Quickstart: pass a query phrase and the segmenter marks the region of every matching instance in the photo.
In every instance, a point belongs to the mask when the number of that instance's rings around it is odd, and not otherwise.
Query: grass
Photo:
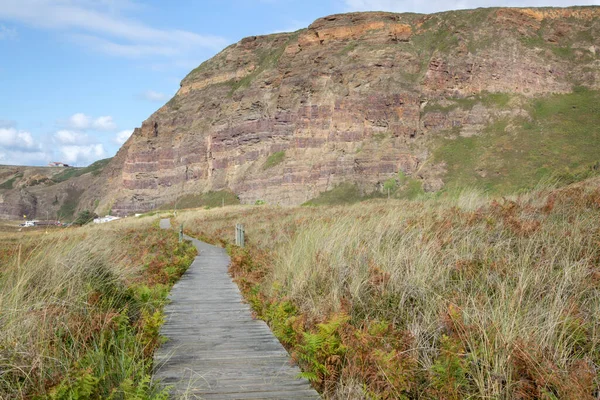
[[[401,170],[396,178],[390,178],[384,182],[383,187],[380,191],[374,191],[370,193],[364,193],[356,184],[348,182],[338,184],[333,189],[321,193],[315,198],[306,202],[301,206],[324,206],[347,205],[354,204],[360,202],[388,197],[396,199],[403,199],[410,200],[415,199],[425,194],[421,181],[412,177],[405,175]]]
[[[263,170],[265,170],[276,166],[282,163],[285,159],[285,151],[280,151],[272,154],[268,157],[263,166]]]
[[[14,182],[21,176],[17,175],[5,181],[1,184],[0,185],[0,189],[13,189]]]
[[[70,179],[81,176],[87,173],[91,173],[93,176],[97,176],[101,173],[103,169],[112,159],[112,158],[105,159],[99,160],[86,167],[82,168],[68,167],[61,172],[53,176],[52,179],[55,183],[63,182]]]
[[[78,189],[74,187],[70,187],[66,189],[67,195],[57,213],[58,220],[65,220],[70,221],[74,219],[79,203],[80,198],[84,191]]]
[[[125,399],[165,399],[167,393],[151,382],[153,349],[161,343],[158,330],[163,320],[162,311],[170,287],[190,264],[195,254],[195,248],[187,242],[179,244],[175,232],[158,229],[156,221],[146,219],[124,221],[105,225],[63,230],[48,234],[14,233],[0,237],[0,370],[0,398],[98,399],[102,398]]]
[[[286,44],[278,47],[270,48],[261,50],[258,54],[258,58],[257,67],[249,74],[239,80],[235,80],[231,81],[231,87],[230,96],[238,90],[248,88],[257,76],[258,76],[264,71],[270,68],[274,68],[277,64],[287,45],[291,39]],[[292,35],[294,38],[296,35]]]
[[[506,119],[493,122],[481,136],[466,137],[454,136],[438,139],[433,155],[434,163],[445,163],[447,170],[446,181],[448,189],[459,189],[465,187],[475,187],[499,194],[505,194],[533,188],[538,181],[555,176],[561,177],[578,176],[586,177],[592,174],[593,168],[600,159],[600,105],[600,92],[577,88],[573,93],[550,96],[534,100],[528,107],[530,118]]]
[[[233,193],[224,189],[223,191],[211,191],[206,193],[196,194],[189,194],[179,197],[176,202],[172,202],[165,204],[159,208],[163,210],[197,208],[203,207],[210,208],[220,207],[224,205],[230,206],[240,204],[239,198]]]
[[[367,199],[368,197],[364,194],[362,192],[356,184],[348,183],[341,183],[332,189],[321,193],[315,198],[304,203],[303,206],[313,206],[332,205],[353,204]]]
[[[566,60],[577,63],[590,62],[598,57],[585,50],[581,51],[573,47],[574,42],[587,43],[587,46],[593,45],[595,42],[593,35],[591,35],[589,30],[587,31],[578,30],[574,36],[572,33],[561,38],[558,43],[553,43],[544,39],[541,32],[537,32],[537,34],[533,36],[521,38],[521,43],[528,48],[534,48],[549,49],[554,55],[560,59]]]
[[[523,399],[556,398],[591,399],[597,396],[600,382],[596,369],[600,362],[600,247],[600,200],[599,179],[561,189],[541,188],[535,192],[503,199],[489,199],[469,190],[456,197],[420,201],[376,200],[351,206],[283,208],[264,206],[181,213],[180,217],[192,234],[226,244],[232,256],[231,272],[258,315],[266,321],[304,369],[303,374],[328,398],[470,398]],[[244,250],[231,245],[235,222],[245,223],[247,246]]]
[[[507,93],[493,93],[484,91],[479,94],[464,98],[451,98],[447,99],[451,104],[443,106],[436,102],[432,102],[427,104],[424,109],[424,113],[431,112],[438,112],[447,113],[459,108],[463,110],[470,110],[477,104],[481,104],[489,108],[506,109],[511,99],[511,95]]]

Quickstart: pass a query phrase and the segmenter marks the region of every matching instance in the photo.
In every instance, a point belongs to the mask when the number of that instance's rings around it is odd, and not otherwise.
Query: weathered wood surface
[[[243,303],[241,293],[226,271],[230,261],[224,249],[187,237],[192,240],[199,253],[190,268],[173,288],[170,295],[171,302],[165,308],[166,321],[160,332],[169,339],[157,350],[154,357],[155,368],[154,377],[167,385],[174,385],[173,397],[209,399],[318,399],[319,395],[306,380],[297,378],[300,370],[291,364],[289,355],[263,321],[253,319],[249,305]],[[169,220],[161,220],[160,226],[166,229],[170,227]]]

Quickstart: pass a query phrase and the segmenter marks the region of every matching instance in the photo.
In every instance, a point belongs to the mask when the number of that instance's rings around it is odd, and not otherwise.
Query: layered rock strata
[[[300,204],[344,181],[356,183],[366,192],[377,190],[384,181],[401,173],[420,180],[426,190],[440,190],[444,184],[444,166],[431,162],[432,142],[440,132],[458,131],[465,136],[480,134],[488,124],[501,116],[523,114],[519,100],[571,91],[577,85],[600,89],[600,7],[577,7],[562,9],[478,9],[435,14],[353,13],[324,17],[299,32],[245,38],[199,66],[182,81],[179,91],[169,102],[144,121],[119,152],[102,176],[104,183],[101,189],[81,195],[88,204],[98,198],[98,208],[124,214],[148,210],[187,194],[221,190],[234,191],[245,204],[261,200],[273,204]],[[507,93],[515,100],[503,108],[485,100],[486,96]],[[473,107],[442,107],[471,99]]]

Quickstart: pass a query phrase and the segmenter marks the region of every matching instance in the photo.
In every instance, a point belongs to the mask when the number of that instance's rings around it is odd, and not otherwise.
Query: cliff
[[[414,188],[425,192],[472,186],[503,192],[529,186],[558,170],[591,164],[600,141],[593,103],[597,100],[600,83],[600,7],[528,9],[492,8],[431,14],[355,13],[327,16],[298,32],[245,38],[196,68],[182,81],[180,89],[170,101],[145,120],[102,173],[102,187],[81,194],[86,205],[97,200],[98,209],[110,209],[121,214],[148,210],[190,194],[224,190],[234,192],[244,204],[262,201],[285,205],[303,203],[343,183],[355,184],[364,193],[380,191],[392,180],[394,193],[400,194]],[[567,123],[574,123],[571,143],[552,130]],[[556,147],[569,147],[552,163],[544,154],[555,154]],[[576,110],[557,121],[552,120],[563,110]],[[545,153],[536,146],[541,142],[548,146]]]

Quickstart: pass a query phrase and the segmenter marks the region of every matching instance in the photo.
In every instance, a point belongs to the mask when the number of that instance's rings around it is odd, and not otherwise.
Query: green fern
[[[319,383],[323,381],[323,379],[331,374],[327,364],[334,358],[340,358],[344,356],[347,350],[343,344],[339,333],[340,327],[349,321],[349,317],[344,314],[334,316],[328,323],[317,324],[318,331],[313,333],[309,332],[303,332],[303,343],[298,346],[297,356],[306,371],[300,374],[300,376],[307,379],[312,382]]]
[[[100,379],[94,376],[91,371],[82,371],[75,377],[71,379],[65,379],[55,388],[51,391],[49,396],[51,400],[77,400],[90,399],[97,389]]]

